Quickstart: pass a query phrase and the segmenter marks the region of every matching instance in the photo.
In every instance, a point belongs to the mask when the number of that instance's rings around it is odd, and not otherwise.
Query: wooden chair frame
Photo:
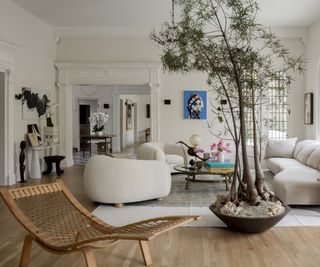
[[[199,216],[173,216],[154,218],[119,227],[115,227],[105,223],[87,211],[76,199],[61,180],[53,183],[30,186],[10,189],[6,188],[0,188],[1,195],[9,209],[16,218],[29,233],[25,236],[20,262],[20,267],[25,267],[29,265],[32,243],[33,241],[49,252],[56,254],[67,254],[75,252],[81,252],[84,256],[87,267],[96,267],[96,261],[93,253],[93,249],[99,249],[112,245],[121,240],[135,240],[139,241],[145,265],[151,265],[152,261],[148,245],[148,241],[154,238],[158,235],[188,222],[199,219]],[[109,241],[101,246],[93,243],[99,241]]]

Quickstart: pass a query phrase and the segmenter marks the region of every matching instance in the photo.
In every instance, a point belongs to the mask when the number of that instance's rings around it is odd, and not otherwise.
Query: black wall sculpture
[[[15,95],[15,98],[19,100],[22,100],[22,106],[25,102],[30,110],[36,108],[38,115],[38,117],[40,117],[45,114],[49,106],[50,101],[47,95],[44,94],[40,100],[38,93],[33,93],[30,88],[23,87],[22,89],[22,93],[20,94]]]

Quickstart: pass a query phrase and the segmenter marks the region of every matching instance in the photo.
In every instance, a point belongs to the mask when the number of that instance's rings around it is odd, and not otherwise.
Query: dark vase
[[[284,205],[285,211],[281,214],[275,216],[259,217],[241,217],[224,214],[221,213],[219,208],[213,204],[208,208],[220,219],[231,229],[235,231],[243,232],[248,233],[260,233],[265,231],[271,228],[287,215],[290,209],[289,206]]]

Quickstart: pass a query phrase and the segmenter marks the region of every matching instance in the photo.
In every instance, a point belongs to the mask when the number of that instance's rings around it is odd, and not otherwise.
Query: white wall
[[[314,125],[305,125],[305,134],[306,138],[311,139],[319,138],[319,126],[319,99],[320,81],[319,77],[320,73],[319,65],[320,59],[320,51],[319,47],[320,39],[320,19],[309,27],[307,40],[306,41],[306,60],[307,62],[306,81],[305,93],[314,92]]]
[[[289,93],[289,107],[290,113],[288,116],[288,133],[289,137],[298,137],[299,141],[305,138],[304,112],[304,99],[303,101],[305,90],[305,75],[301,75],[297,72],[298,73],[293,73],[289,73],[294,79],[291,85]],[[299,57],[304,54],[305,47],[301,39],[295,38],[290,39],[282,39],[283,45],[290,50],[291,56]]]
[[[41,94],[41,89],[51,91],[51,100],[55,103],[54,73],[55,46],[53,40],[53,28],[18,6],[12,2],[7,0],[1,0],[0,5],[0,40],[20,46],[16,53],[14,68],[15,68],[14,82],[15,94],[20,93],[23,86],[34,88]],[[21,107],[21,101],[14,100],[13,112],[14,128],[14,138],[16,146],[16,152],[19,151],[19,142],[24,139],[24,136],[27,130],[27,124],[34,123],[40,124],[38,120],[26,121],[22,120]],[[17,162],[17,157],[14,161]]]
[[[4,72],[0,72],[0,125],[5,125],[5,102],[4,104],[5,98],[5,74]],[[1,127],[0,130],[0,175],[3,177],[5,177],[5,171],[4,160],[2,160],[5,156],[5,131],[4,127]]]
[[[167,142],[175,142],[179,140],[187,141],[191,135],[197,133],[202,137],[203,143],[203,147],[207,149],[211,143],[215,140],[214,136],[209,132],[206,120],[183,120],[183,90],[209,90],[206,81],[206,76],[202,74],[196,73],[184,75],[168,73],[161,73],[160,88],[160,101],[159,105],[160,119],[160,140]],[[160,51],[154,47],[150,40],[146,38],[82,38],[63,38],[59,44],[57,51],[57,60],[68,62],[159,62],[159,57]],[[302,77],[296,77],[296,81],[292,85],[292,94],[290,101],[292,106],[289,121],[289,136],[297,136],[302,139],[304,135],[302,115],[303,104],[300,100],[304,90],[304,81]],[[299,39],[286,39],[285,43],[295,55],[299,55],[303,53],[303,45]],[[164,105],[163,99],[171,99],[171,105]],[[208,121],[211,121],[212,115],[208,106]],[[217,124],[217,129],[221,126]]]

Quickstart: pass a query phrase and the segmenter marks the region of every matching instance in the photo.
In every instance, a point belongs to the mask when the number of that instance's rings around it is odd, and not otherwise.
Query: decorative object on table
[[[205,162],[205,168],[210,171],[234,171],[235,167],[235,163],[229,162],[221,162],[214,160],[213,160],[210,159]]]
[[[51,173],[52,172],[53,164],[53,162],[56,166],[56,172],[59,177],[64,171],[60,168],[60,164],[63,159],[65,159],[65,156],[55,155],[53,156],[45,156],[44,159],[47,165],[47,170],[42,173],[43,175],[47,175]]]
[[[195,147],[199,146],[200,145],[202,141],[200,136],[197,134],[193,134],[189,139],[190,143]]]
[[[49,106],[50,101],[49,98],[49,94],[43,94],[41,98],[39,97],[39,93],[34,93],[31,88],[23,87],[22,88],[22,93],[20,94],[16,94],[15,97],[18,100],[22,100],[22,111],[23,119],[25,120],[29,120],[36,119],[38,114],[38,118],[39,118],[43,115],[45,115]]]
[[[210,150],[212,151],[212,156],[217,160],[220,162],[224,162],[225,161],[224,154],[225,153],[228,155],[230,155],[232,151],[231,152],[231,147],[230,143],[225,143],[225,141],[221,139],[217,142],[212,143],[210,146]]]
[[[261,149],[259,145],[261,124],[266,122],[259,119],[262,104],[270,103],[271,90],[275,90],[279,94],[285,94],[292,81],[292,75],[286,75],[290,71],[304,72],[304,62],[303,57],[292,57],[290,51],[282,45],[280,40],[267,28],[258,23],[259,8],[255,0],[251,1],[235,0],[230,1],[220,0],[203,1],[192,0],[188,1],[172,1],[172,6],[184,11],[179,13],[178,22],[174,18],[174,8],[172,14],[172,22],[165,22],[159,33],[153,32],[151,38],[162,48],[161,58],[164,69],[173,72],[193,73],[200,72],[206,75],[206,79],[216,100],[212,104],[213,122],[219,122],[223,123],[225,131],[218,136],[227,135],[234,140],[235,148],[235,168],[230,192],[225,198],[222,206],[217,207],[218,210],[227,214],[229,206],[235,207],[234,212],[242,203],[260,207],[269,203],[274,204],[274,193],[268,188],[261,165]],[[253,125],[250,134],[253,146],[254,177],[251,169],[247,146],[248,142],[248,125]],[[271,83],[278,84],[279,73],[282,73],[281,86],[270,87]],[[218,105],[221,99],[227,99],[227,105]],[[214,39],[208,28],[215,26]],[[279,212],[285,213],[285,207],[280,205]],[[211,132],[216,128],[216,123],[212,123]],[[235,220],[239,219],[235,214],[231,214]],[[238,187],[237,181],[242,181]]]
[[[52,127],[54,126],[52,121],[52,117],[54,113],[53,108],[54,108],[58,105],[56,104],[52,104],[48,106],[46,113],[46,126],[48,127]]]
[[[34,133],[28,133],[27,136],[28,134],[28,138],[30,143],[32,147],[36,147],[40,145],[38,139],[37,135]]]
[[[192,156],[202,161],[206,161],[210,156],[209,154],[204,153],[204,150],[198,147],[201,143],[201,137],[197,134],[193,134],[190,138],[189,140],[192,145],[192,146],[187,145],[186,143],[182,141],[178,141],[177,144],[181,144],[187,147],[187,152],[189,156]],[[202,158],[200,155],[201,153],[203,156]],[[199,163],[198,166],[200,165]]]
[[[38,124],[29,124],[27,125],[28,135],[30,139],[29,133],[33,134],[33,139],[34,137],[35,135],[37,140],[37,141],[35,146],[43,144],[42,143],[42,141],[38,126],[36,125]],[[33,144],[32,146],[34,146]]]
[[[203,161],[208,160],[204,158],[203,158],[198,155],[197,155],[195,147],[190,146],[186,144],[186,143],[182,141],[178,141],[177,144],[181,144],[187,147],[187,152],[189,156],[194,156],[194,157],[199,159]]]
[[[44,140],[45,142],[50,145],[51,144],[57,144],[59,142],[58,135],[58,127],[45,127],[43,128]]]
[[[27,182],[24,177],[25,171],[26,165],[25,167],[24,161],[25,163],[25,153],[24,151],[26,147],[26,143],[25,141],[21,141],[20,144],[20,149],[21,149],[19,157],[19,161],[20,177],[20,183],[24,183]]]
[[[309,125],[313,124],[313,93],[306,93],[304,96],[304,124]]]
[[[184,115],[184,119],[207,119],[207,92],[205,91],[184,91],[184,105],[183,109]]]
[[[127,99],[125,103],[126,107],[126,130],[132,130],[132,112],[133,104],[132,100]]]
[[[105,135],[104,134],[103,129],[104,131],[104,124],[108,121],[109,117],[109,115],[105,113],[101,112],[93,112],[89,118],[90,123],[93,125],[93,131],[96,135],[101,136]]]

